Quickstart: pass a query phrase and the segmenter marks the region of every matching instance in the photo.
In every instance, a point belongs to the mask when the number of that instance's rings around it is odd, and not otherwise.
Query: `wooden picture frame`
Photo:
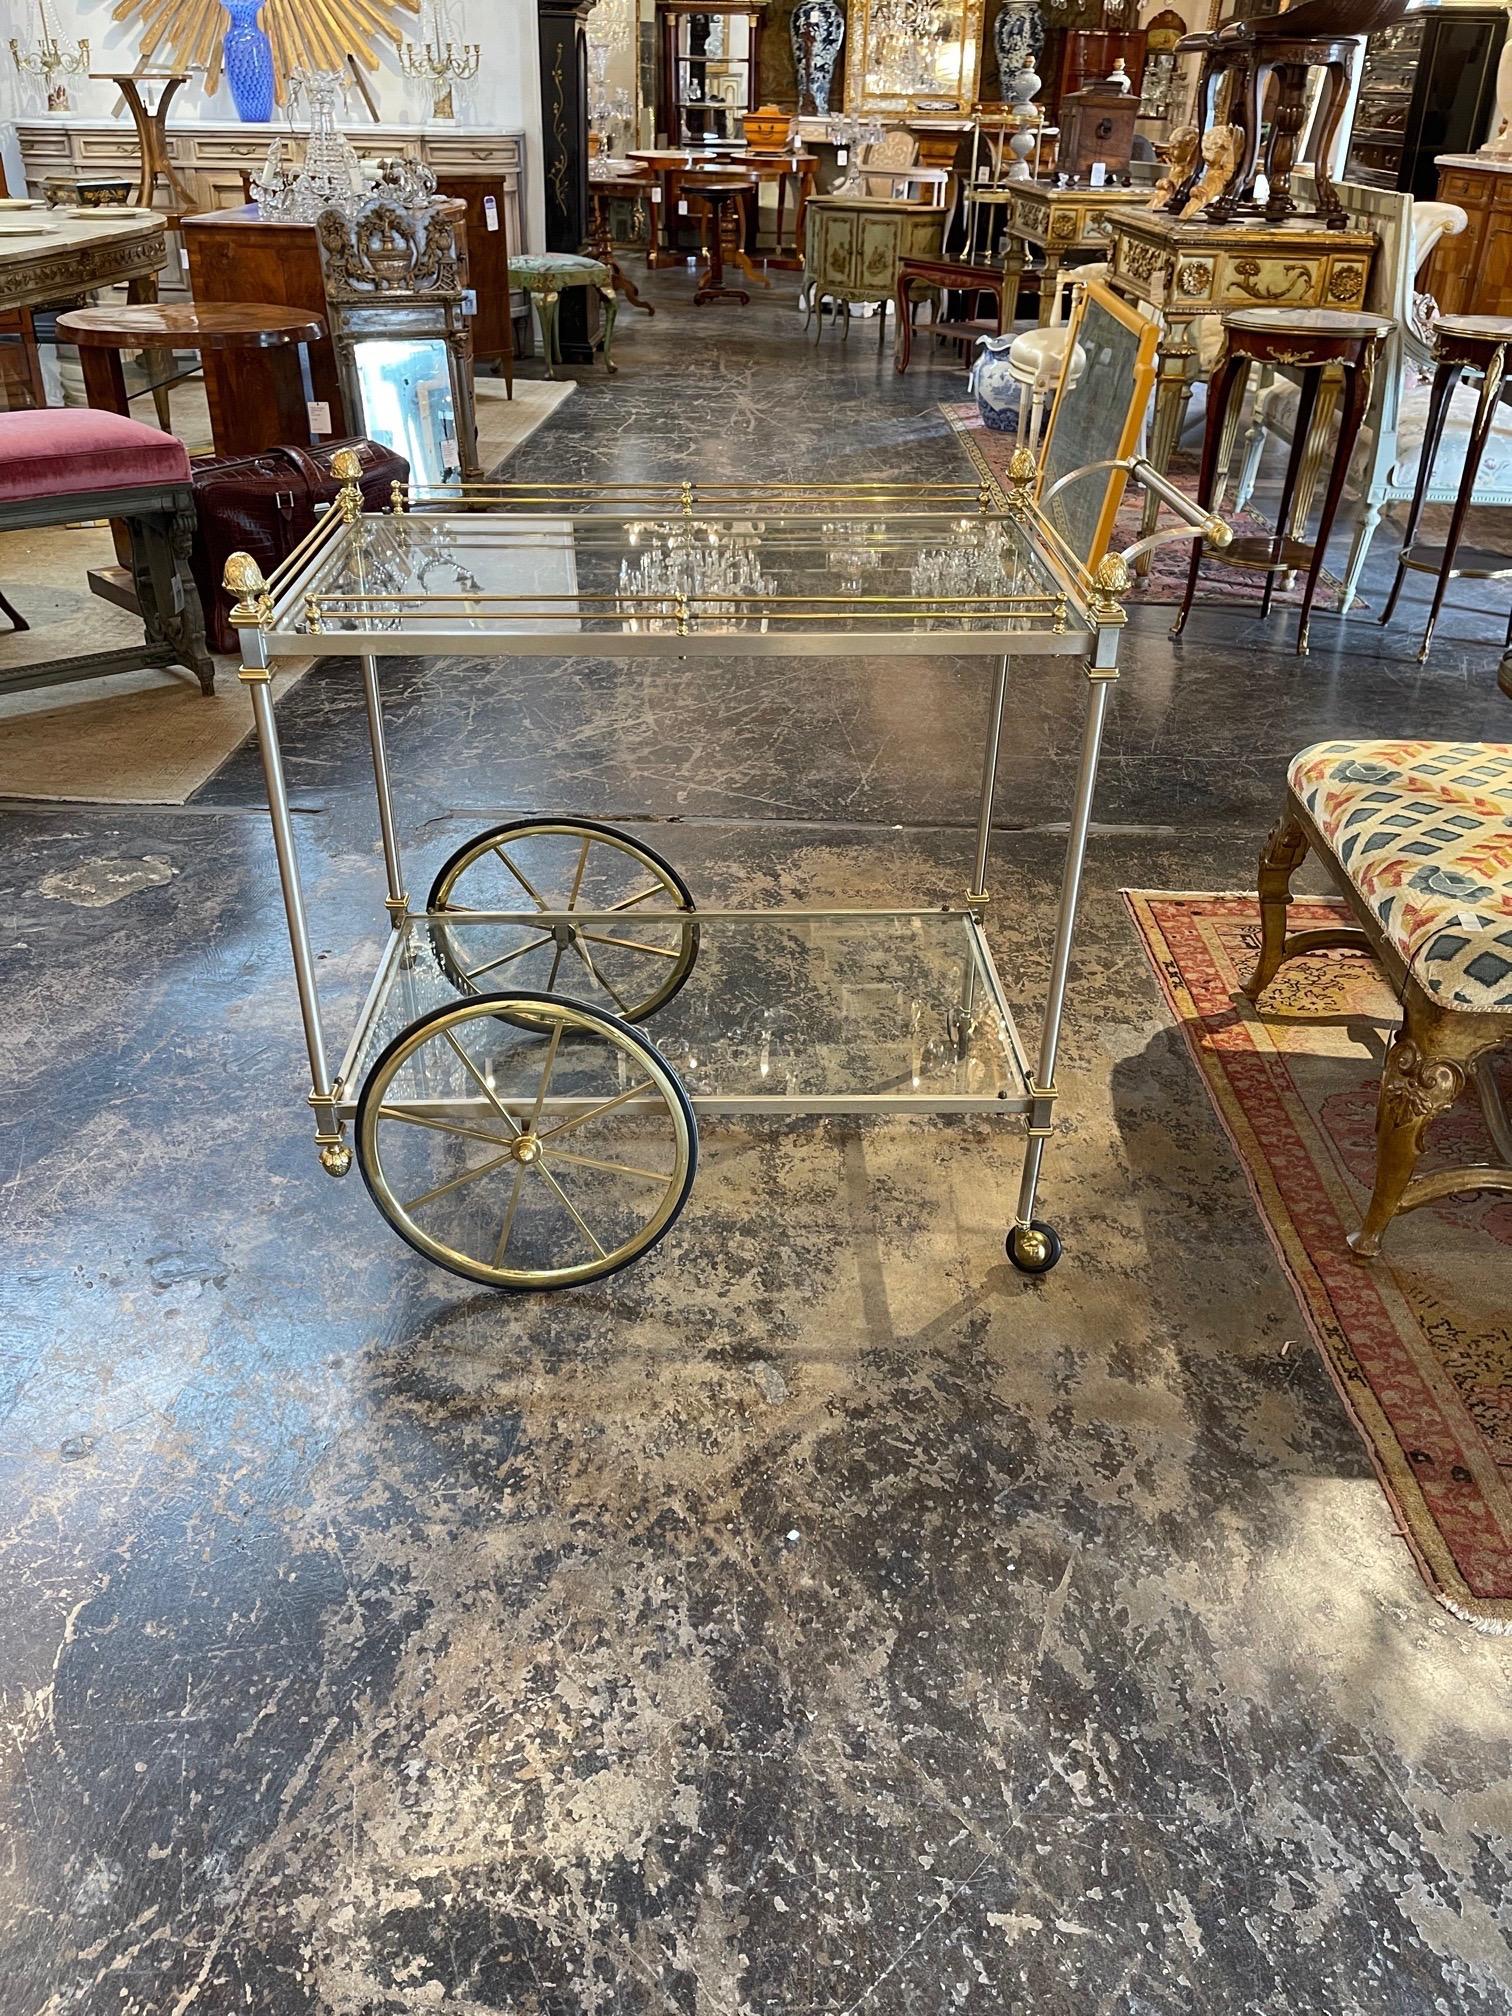
[[[1040,448],[1034,500],[1043,524],[1080,574],[1090,577],[1107,551],[1127,483],[1126,463],[1140,444],[1156,376],[1161,324],[1100,281],[1080,286],[1070,319],[1065,358],[1050,418]],[[1070,382],[1079,345],[1086,361],[1074,385]],[[1109,398],[1107,386],[1124,387],[1121,398]]]

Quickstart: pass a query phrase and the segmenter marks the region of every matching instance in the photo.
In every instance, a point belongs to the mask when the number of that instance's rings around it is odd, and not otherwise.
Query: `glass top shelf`
[[[264,627],[270,655],[307,654],[317,636],[331,640],[326,649],[388,654],[504,651],[511,655],[671,656],[1085,653],[1091,624],[1024,517],[989,509],[976,485],[474,486],[463,492],[414,492],[413,509],[321,524],[274,577],[272,618]]]
[[[1029,1070],[1012,1015],[977,922],[965,911],[704,911],[647,913],[603,912],[452,913],[406,917],[389,946],[342,1069],[343,1111],[352,1114],[363,1080],[387,1045],[420,1015],[481,993],[557,992],[616,1014],[650,997],[680,957],[688,967],[680,988],[637,1024],[674,1070],[696,1106],[737,1111],[1027,1112]],[[535,1065],[539,1039],[503,1017],[474,1025],[494,1090],[506,1098]],[[553,1082],[564,1104],[572,1104],[571,1073]],[[583,935],[581,949],[563,943],[560,923]]]

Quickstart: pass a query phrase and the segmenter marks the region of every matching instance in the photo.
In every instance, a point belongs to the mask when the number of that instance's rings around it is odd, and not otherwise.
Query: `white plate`
[[[41,209],[45,207],[41,199],[14,197],[0,197],[0,212],[11,212],[20,210]]]
[[[105,206],[69,206],[64,214],[72,218],[92,220],[138,220],[160,214],[149,208],[109,205]]]
[[[15,236],[55,235],[61,230],[57,224],[43,220],[11,215],[0,215],[0,235]]]

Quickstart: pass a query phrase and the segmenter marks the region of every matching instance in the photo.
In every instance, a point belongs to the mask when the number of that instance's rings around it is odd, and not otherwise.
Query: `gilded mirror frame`
[[[958,76],[891,92],[866,90],[869,51],[875,46],[877,15],[886,18],[888,0],[852,0],[847,10],[846,64],[844,109],[847,114],[879,114],[933,116],[920,113],[918,101],[959,100],[964,118],[977,98],[986,0],[938,0],[939,14],[960,29],[961,60]]]
[[[1138,451],[1157,374],[1157,353],[1161,332],[1160,322],[1098,280],[1078,286],[1068,326],[1069,331],[1060,383],[1039,449],[1034,494],[1036,509],[1042,526],[1082,576],[1089,578],[1109,549],[1116,519],[1127,486],[1128,472],[1123,464]],[[1138,338],[1132,381],[1117,440],[1106,444],[1105,487],[1089,555],[1074,554],[1044,513],[1042,495],[1057,421],[1060,417],[1068,372],[1087,310],[1094,303]]]

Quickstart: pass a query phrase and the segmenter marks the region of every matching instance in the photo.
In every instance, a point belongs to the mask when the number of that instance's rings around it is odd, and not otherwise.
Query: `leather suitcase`
[[[356,437],[323,443],[317,448],[286,446],[242,457],[200,456],[191,461],[197,520],[192,567],[213,651],[236,652],[238,640],[228,620],[231,599],[220,586],[225,562],[231,551],[247,551],[269,575],[314,525],[319,505],[333,501],[341,485],[329,470],[332,457],[343,447],[355,450],[362,464],[361,488],[367,510],[388,509],[393,481],[406,481],[410,468],[405,458],[369,438]]]

